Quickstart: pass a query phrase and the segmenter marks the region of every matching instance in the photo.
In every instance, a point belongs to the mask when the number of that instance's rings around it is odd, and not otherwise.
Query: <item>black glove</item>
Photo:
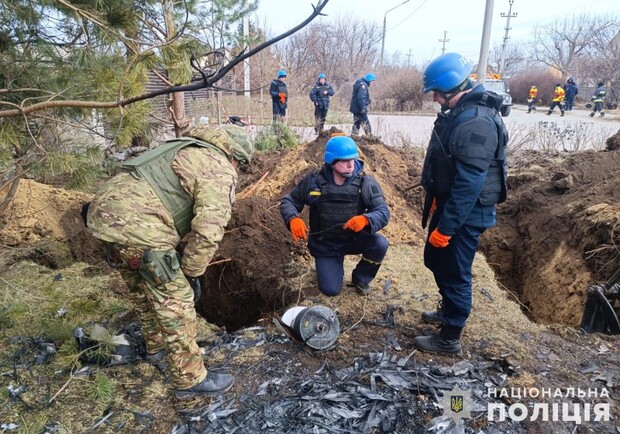
[[[201,294],[201,286],[200,282],[199,277],[193,277],[185,275],[186,279],[188,280],[189,284],[192,289],[194,293],[194,303],[197,303],[200,298]]]

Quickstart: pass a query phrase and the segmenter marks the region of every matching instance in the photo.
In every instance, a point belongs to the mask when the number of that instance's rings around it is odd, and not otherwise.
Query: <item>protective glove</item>
[[[451,236],[446,235],[442,234],[437,230],[439,229],[435,229],[431,234],[428,240],[428,241],[433,247],[438,248],[443,248],[447,247],[451,238]]]
[[[201,294],[201,286],[200,282],[199,277],[194,277],[185,275],[186,278],[188,282],[194,293],[194,303],[197,303],[200,298]]]
[[[282,104],[285,104],[286,102],[286,94],[284,93],[279,93],[279,99]]]
[[[353,217],[346,222],[343,227],[345,229],[349,229],[355,232],[359,232],[360,231],[369,224],[367,217],[363,215],[359,215]]]
[[[306,226],[304,221],[299,217],[294,217],[289,221],[289,225],[293,239],[296,242],[300,240],[307,240],[307,235],[308,229]]]

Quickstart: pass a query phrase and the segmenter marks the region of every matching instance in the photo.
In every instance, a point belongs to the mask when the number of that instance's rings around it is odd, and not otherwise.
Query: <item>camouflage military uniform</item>
[[[143,333],[149,355],[166,349],[172,378],[177,388],[186,389],[201,382],[207,375],[196,340],[196,316],[193,300],[193,292],[183,274],[190,276],[203,275],[224,233],[224,229],[230,218],[237,177],[233,164],[223,155],[214,149],[190,146],[180,149],[170,166],[178,177],[182,187],[194,200],[191,229],[181,262],[181,271],[166,284],[157,284],[144,277],[139,270],[124,269],[121,273],[129,288],[132,299],[140,315]],[[134,177],[128,173],[120,173],[100,189],[91,203],[88,215],[88,227],[94,236],[113,245],[118,257],[125,264],[139,264],[145,250],[150,249],[158,252],[173,251],[180,240],[171,215],[148,182]],[[227,155],[233,155],[232,149],[227,148]]]

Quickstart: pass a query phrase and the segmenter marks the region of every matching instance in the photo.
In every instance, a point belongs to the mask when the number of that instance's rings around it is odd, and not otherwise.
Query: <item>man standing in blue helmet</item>
[[[358,135],[361,127],[367,135],[372,135],[370,123],[368,117],[368,108],[371,102],[369,91],[369,88],[372,82],[376,81],[376,76],[372,73],[367,73],[364,77],[360,78],[354,83],[350,107],[350,112],[353,114],[354,122],[352,130],[352,135]]]
[[[421,182],[426,191],[422,223],[425,228],[430,213],[429,234],[424,252],[425,265],[433,272],[442,299],[437,311],[427,311],[422,314],[422,321],[441,326],[439,333],[429,336],[419,336],[414,339],[414,347],[427,352],[453,354],[461,352],[460,336],[472,308],[472,264],[480,236],[486,229],[496,224],[496,205],[506,199],[507,157],[508,134],[499,113],[503,98],[485,90],[482,85],[474,87],[469,77],[471,65],[463,56],[455,53],[446,53],[432,61],[423,73],[424,93],[433,91],[433,100],[442,106],[434,126],[425,158]]]
[[[323,130],[330,102],[330,97],[334,95],[334,88],[326,82],[326,75],[323,73],[319,73],[317,81],[310,92],[310,98],[315,107],[315,131],[317,135]]]
[[[315,259],[316,272],[319,289],[326,295],[334,296],[340,293],[343,284],[344,270],[343,264],[345,255],[363,255],[352,273],[352,282],[359,295],[368,295],[371,289],[370,284],[378,272],[388,247],[388,240],[377,232],[387,225],[390,215],[382,190],[374,178],[363,173],[363,162],[358,159],[359,155],[356,144],[350,137],[337,136],[331,138],[326,144],[323,167],[306,175],[280,203],[280,209],[284,222],[290,230],[294,241],[307,240],[310,253]],[[310,230],[300,216],[305,204],[310,206]]]
[[[275,121],[284,122],[288,100],[288,93],[285,81],[287,75],[285,70],[282,69],[277,72],[277,76],[275,80],[273,80],[270,86],[270,94],[272,98],[272,102],[273,120]]]

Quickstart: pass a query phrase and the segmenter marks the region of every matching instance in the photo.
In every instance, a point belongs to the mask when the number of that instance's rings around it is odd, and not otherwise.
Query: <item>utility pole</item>
[[[447,31],[444,31],[444,35],[443,39],[438,39],[440,40],[438,41],[442,43],[442,54],[446,53],[445,52],[445,48],[446,42],[448,42],[451,40],[447,39],[446,40]]]
[[[490,40],[490,34],[492,22],[492,17],[494,5],[494,0],[486,0],[485,13],[479,58],[477,70],[477,77],[476,84],[480,84],[485,80],[488,60]]]
[[[509,0],[509,9],[508,14],[500,13],[500,16],[507,19],[505,30],[505,33],[501,50],[500,64],[499,69],[499,73],[502,78],[504,73],[505,67],[505,62],[506,50],[509,37],[508,34],[510,29],[511,29],[510,25],[510,21],[511,17],[517,17],[517,13],[512,14],[512,6],[515,0]]]
[[[410,66],[410,62],[412,54],[412,49],[409,49],[409,51],[407,55],[407,66]]]
[[[245,98],[250,98],[250,68],[249,59],[245,59],[243,63],[244,87],[244,94]],[[247,12],[242,21],[243,27],[243,33],[244,39],[246,44],[249,44],[249,18]],[[244,8],[247,8],[248,0],[244,0]]]
[[[386,21],[387,13],[410,1],[411,0],[406,0],[394,7],[386,11],[384,14],[382,40],[380,58],[380,67],[384,66],[383,65],[384,51],[385,40],[386,28]]]

